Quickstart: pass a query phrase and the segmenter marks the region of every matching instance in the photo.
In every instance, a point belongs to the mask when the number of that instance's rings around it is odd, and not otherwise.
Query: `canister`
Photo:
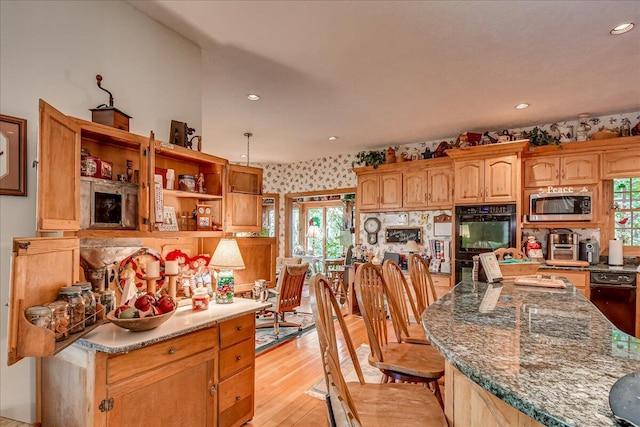
[[[93,294],[92,289],[92,285],[87,282],[79,282],[73,286],[78,286],[81,290],[81,295],[84,300],[84,314],[85,326],[93,325],[96,321],[96,301]]]
[[[178,189],[182,191],[186,191],[195,192],[195,177],[194,175],[186,174],[180,174],[182,175],[178,175]]]
[[[84,299],[81,295],[81,289],[76,286],[61,287],[59,291],[58,299],[67,302],[69,305],[69,332],[73,334],[84,331],[85,327],[85,308]]]

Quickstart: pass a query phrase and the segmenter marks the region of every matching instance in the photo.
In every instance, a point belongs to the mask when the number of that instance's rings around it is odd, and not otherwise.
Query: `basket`
[[[173,316],[177,309],[174,309],[173,311],[166,313],[160,315],[142,318],[122,319],[115,317],[115,310],[108,313],[106,317],[110,322],[119,327],[132,331],[144,331],[156,328]]]

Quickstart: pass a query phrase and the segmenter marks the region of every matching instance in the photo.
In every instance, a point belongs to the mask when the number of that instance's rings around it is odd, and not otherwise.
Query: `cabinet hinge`
[[[20,250],[27,250],[31,243],[30,241],[25,241],[27,242],[22,242],[18,243],[18,246]]]
[[[109,399],[102,400],[99,406],[99,410],[102,412],[107,412],[113,409],[114,403],[114,399],[112,398],[107,398]]]
[[[143,155],[144,157],[148,157],[149,155],[149,149],[146,149],[146,147],[143,151]]]
[[[143,217],[142,222],[144,225],[148,225],[149,224],[149,220],[148,218],[144,218]]]

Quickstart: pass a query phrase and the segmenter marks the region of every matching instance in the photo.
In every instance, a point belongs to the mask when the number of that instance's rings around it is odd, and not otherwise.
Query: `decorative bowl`
[[[144,331],[156,328],[173,316],[177,309],[172,310],[174,311],[155,316],[141,318],[121,319],[115,317],[115,310],[110,312],[106,315],[107,320],[119,327],[132,331]]]

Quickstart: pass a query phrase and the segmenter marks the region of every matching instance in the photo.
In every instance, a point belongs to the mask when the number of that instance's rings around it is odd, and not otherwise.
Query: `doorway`
[[[343,257],[349,245],[354,243],[355,192],[354,188],[317,192],[289,194],[285,196],[285,256],[300,256],[324,259],[337,259]]]

